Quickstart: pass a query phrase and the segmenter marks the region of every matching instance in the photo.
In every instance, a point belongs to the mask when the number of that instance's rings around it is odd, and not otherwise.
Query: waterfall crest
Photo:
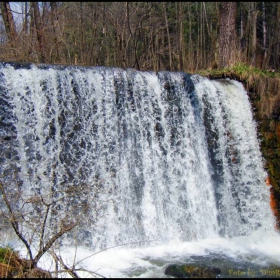
[[[33,65],[18,67],[12,64],[1,64],[0,69],[0,107],[2,119],[0,124],[2,173],[16,167],[24,192],[38,194],[52,192],[57,200],[52,216],[72,214],[73,219],[84,213],[82,226],[79,232],[79,238],[82,243],[100,248],[141,241],[155,240],[162,242],[195,240],[209,237],[246,235],[257,229],[273,230],[274,220],[269,207],[269,191],[265,183],[265,176],[254,122],[248,97],[241,83],[231,80],[221,80],[211,81],[200,76],[177,72],[144,72],[128,69],[97,67],[92,68]],[[76,195],[65,195],[70,189],[75,191]]]

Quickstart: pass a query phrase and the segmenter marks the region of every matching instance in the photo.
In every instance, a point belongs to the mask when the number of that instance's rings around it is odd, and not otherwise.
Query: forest
[[[134,68],[145,71],[158,71],[163,70],[193,72],[203,69],[210,69],[223,68],[234,64],[241,63],[267,70],[279,71],[280,65],[280,2],[274,2],[1,2],[0,43],[0,60],[19,62],[92,66],[106,66],[128,68]]]

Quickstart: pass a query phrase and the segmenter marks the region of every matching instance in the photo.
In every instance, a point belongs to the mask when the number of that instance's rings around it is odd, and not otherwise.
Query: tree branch
[[[41,250],[43,247],[43,242],[45,230],[46,224],[47,219],[49,211],[51,204],[46,204],[43,200],[42,198],[43,205],[44,204],[47,208],[44,219],[42,226],[41,234],[40,239],[39,249]]]
[[[61,257],[57,255],[54,251],[51,251],[50,253],[56,261],[58,261],[66,271],[67,272],[74,278],[80,278],[76,272],[75,273],[74,269],[70,269],[63,261]]]
[[[55,241],[59,238],[65,233],[69,231],[74,228],[77,224],[76,222],[74,223],[72,223],[62,228],[61,229],[58,233],[53,236],[42,249],[40,249],[38,253],[35,257],[34,259],[34,263],[37,264],[37,263],[42,256],[49,250]]]
[[[11,215],[11,217],[10,222],[16,234],[22,242],[23,242],[27,249],[30,258],[33,262],[33,258],[30,246],[27,241],[20,232],[19,229],[18,222],[16,218],[14,213],[13,212],[12,208],[9,202],[3,186],[2,182],[0,182],[0,189],[3,196],[3,197],[5,204],[9,211]]]

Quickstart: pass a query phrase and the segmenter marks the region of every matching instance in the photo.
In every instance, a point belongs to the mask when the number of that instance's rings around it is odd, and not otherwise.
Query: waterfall
[[[78,235],[79,243],[102,248],[123,244],[152,240],[163,244],[172,241],[187,241],[219,236],[230,237],[247,235],[258,229],[274,230],[274,219],[269,206],[269,191],[265,183],[265,175],[256,130],[248,97],[241,83],[227,79],[212,81],[204,77],[178,72],[143,72],[132,69],[123,70],[118,68],[36,65],[21,65],[5,63],[0,65],[1,155],[1,172],[8,184],[12,177],[10,170],[15,170],[23,195],[41,195],[52,193],[54,204],[50,224],[55,224],[56,217],[81,218]]]

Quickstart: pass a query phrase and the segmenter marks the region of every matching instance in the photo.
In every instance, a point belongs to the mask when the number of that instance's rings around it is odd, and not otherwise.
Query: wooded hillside
[[[225,67],[240,62],[260,68],[280,70],[280,2],[274,2],[19,2],[15,3],[7,2],[1,2],[0,45],[0,61],[9,61],[57,64],[73,64],[80,65],[130,67],[142,70],[166,70],[192,72],[202,69]],[[11,13],[16,4],[22,11]],[[21,19],[14,22],[15,15]]]

